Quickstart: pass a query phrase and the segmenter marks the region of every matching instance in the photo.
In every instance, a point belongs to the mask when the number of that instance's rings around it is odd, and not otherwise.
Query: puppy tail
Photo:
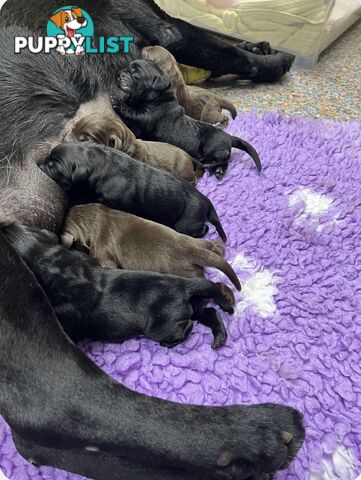
[[[205,249],[197,249],[193,255],[192,262],[201,266],[202,267],[212,267],[217,269],[224,273],[229,279],[238,291],[241,291],[241,284],[235,272],[229,263],[223,258],[216,253]]]
[[[211,224],[214,225],[221,239],[225,242],[227,241],[227,236],[222,226],[221,222],[215,209],[212,203],[209,200],[209,208],[208,219]]]
[[[228,110],[231,115],[233,120],[236,119],[237,115],[237,111],[235,107],[231,102],[224,98],[220,97],[220,105],[222,108],[223,109]]]
[[[236,137],[232,137],[232,146],[249,154],[254,161],[259,172],[263,171],[262,170],[262,164],[259,156],[257,152],[252,145],[251,145],[247,142],[241,139]]]

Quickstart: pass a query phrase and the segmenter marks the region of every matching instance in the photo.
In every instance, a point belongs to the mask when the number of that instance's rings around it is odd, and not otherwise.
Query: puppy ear
[[[241,139],[236,137],[232,137],[232,146],[249,154],[254,161],[259,172],[263,171],[262,170],[262,164],[259,156],[256,150],[247,142]]]
[[[65,248],[70,249],[74,243],[75,242],[75,238],[70,234],[68,233],[64,233],[66,234],[61,235],[61,243]]]
[[[50,17],[50,21],[52,21],[58,28],[62,28],[65,22],[66,15],[64,11],[61,11]]]
[[[80,183],[84,181],[88,176],[88,169],[86,165],[80,165],[82,166],[77,165],[75,169],[73,170],[71,180],[72,184]]]
[[[76,13],[74,14],[78,17],[83,17],[83,14],[81,8],[73,8],[71,9],[73,13]]]

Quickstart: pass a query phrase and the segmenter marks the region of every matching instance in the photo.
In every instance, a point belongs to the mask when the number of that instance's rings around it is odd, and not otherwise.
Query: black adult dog
[[[234,137],[219,129],[209,124],[195,120],[185,115],[184,109],[178,103],[175,90],[172,86],[168,75],[164,72],[153,62],[145,60],[138,60],[133,62],[121,72],[118,82],[121,93],[119,106],[117,110],[119,114],[138,137],[145,139],[151,139],[176,145],[198,160],[219,178],[223,177],[227,169],[232,147],[245,151],[253,158],[259,171],[263,169],[257,152],[251,145],[242,139]]]
[[[213,300],[223,311],[233,315],[235,300],[232,291],[224,284],[216,284],[204,279],[187,279],[147,272],[140,273],[101,268],[89,255],[74,251],[69,251],[60,245],[58,236],[49,232],[15,224],[2,227],[1,230],[16,252],[22,257],[34,274],[47,295],[66,333],[75,341],[88,337],[95,340],[106,341],[122,341],[143,335],[159,343],[164,347],[171,348],[183,342],[191,334],[195,320],[212,329],[214,337],[213,348],[218,348],[225,344],[227,334],[223,322],[214,308],[205,308],[203,304],[205,299]]]
[[[187,23],[170,17],[157,6],[153,0],[87,0],[78,0],[75,4],[89,13],[95,23],[96,35],[101,36],[116,36],[128,34],[135,36],[137,48],[153,45],[159,45],[167,48],[174,56],[181,63],[211,70],[214,77],[229,74],[239,75],[243,79],[248,79],[254,82],[266,82],[279,80],[290,68],[294,60],[294,56],[280,52],[274,52],[266,41],[256,45],[246,42],[235,46],[219,35],[201,30]],[[51,15],[56,9],[64,7],[64,3],[60,0],[8,0],[1,12],[0,25],[5,26],[19,25],[43,34],[48,20]]]
[[[274,405],[262,405],[253,407],[203,408],[175,404],[135,394],[112,381],[93,364],[68,340],[42,290],[27,266],[0,233],[0,411],[10,426],[16,445],[24,457],[45,465],[51,465],[101,480],[189,480],[258,478],[260,472],[267,472],[286,467],[296,454],[305,437],[300,415],[292,409]],[[63,0],[8,0],[0,12],[0,154],[2,173],[0,177],[0,220],[24,223],[54,231],[60,227],[67,204],[66,194],[38,168],[55,145],[63,141],[77,121],[90,113],[113,114],[110,96],[117,93],[116,80],[122,68],[131,61],[140,57],[139,48],[154,44],[166,44],[180,62],[212,69],[214,76],[229,72],[254,81],[277,80],[288,70],[293,60],[291,56],[280,53],[271,56],[267,43],[259,51],[260,55],[245,50],[255,48],[246,44],[244,49],[232,46],[221,38],[167,17],[149,0],[79,0],[76,6],[86,9],[93,18],[98,35],[134,35],[138,43],[128,56],[115,55],[68,57],[28,53],[14,54],[14,36],[43,36],[49,16],[64,5]]]
[[[78,190],[84,190],[87,196],[91,195],[92,200],[102,203],[112,208],[125,211],[173,228],[180,233],[198,238],[204,236],[208,231],[207,221],[212,222],[224,242],[227,238],[215,209],[210,200],[189,183],[131,158],[126,154],[109,147],[89,142],[74,143],[70,142],[56,146],[41,169],[64,189],[72,199],[74,194],[78,199]]]

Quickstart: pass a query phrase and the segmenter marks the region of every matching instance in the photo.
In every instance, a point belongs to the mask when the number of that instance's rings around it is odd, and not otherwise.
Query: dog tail
[[[222,108],[223,109],[228,110],[231,115],[233,120],[236,119],[237,115],[237,111],[233,103],[222,97],[219,98],[220,105]]]
[[[232,146],[249,154],[254,161],[259,172],[263,171],[262,170],[262,164],[259,156],[257,152],[252,145],[251,145],[247,142],[241,139],[236,137],[232,137]]]
[[[221,222],[217,213],[212,203],[209,200],[209,206],[208,219],[211,224],[214,225],[221,239],[225,242],[227,241],[227,236],[222,226]]]
[[[202,267],[210,267],[218,269],[226,275],[238,291],[241,291],[241,284],[235,272],[231,266],[226,260],[216,253],[212,251],[201,248],[198,248],[192,256],[192,263],[197,264]]]

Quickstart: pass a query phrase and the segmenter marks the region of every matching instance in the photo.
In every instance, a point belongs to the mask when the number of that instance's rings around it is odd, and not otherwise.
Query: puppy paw
[[[226,343],[228,336],[226,331],[224,327],[224,330],[217,332],[217,333],[214,338],[214,340],[212,344],[212,348],[214,349],[218,349],[224,346]]]
[[[202,308],[195,313],[194,319],[205,326],[211,329],[213,334],[214,339],[212,345],[212,349],[217,349],[225,345],[228,337],[226,329],[222,319],[218,314],[215,308],[211,307],[212,308]]]
[[[218,180],[222,180],[224,177],[227,171],[228,167],[228,162],[227,165],[220,165],[216,167],[211,167],[208,169],[211,175],[215,175],[215,176]]]
[[[217,124],[218,127],[222,129],[225,129],[229,124],[229,117],[226,115],[222,115],[219,120]]]
[[[220,297],[217,302],[220,307],[224,311],[232,315],[234,314],[234,308],[236,303],[235,298],[235,297],[232,290],[226,285],[222,283],[218,283],[216,284],[220,292]]]
[[[217,241],[212,241],[210,242],[209,243],[209,250],[210,250],[223,258],[225,255],[225,247],[223,242]]]

